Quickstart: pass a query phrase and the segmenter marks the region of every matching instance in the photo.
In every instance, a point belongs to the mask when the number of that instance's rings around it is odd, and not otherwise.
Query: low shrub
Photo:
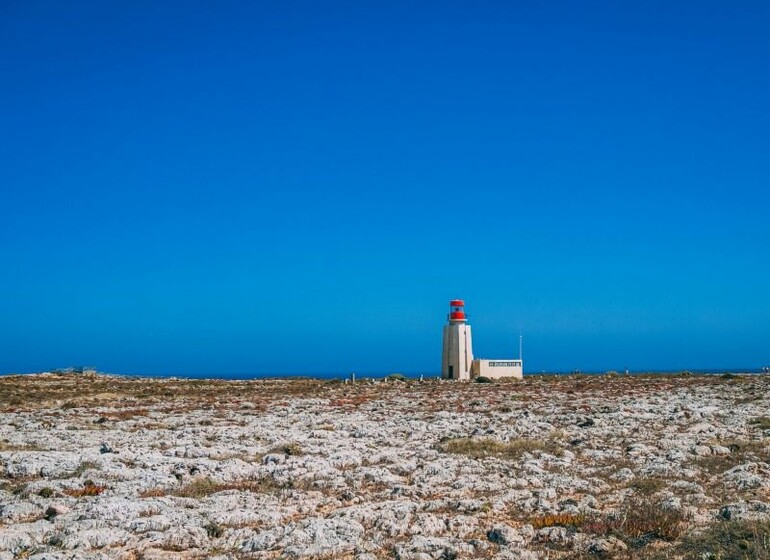
[[[678,549],[683,555],[684,560],[710,560],[731,559],[770,560],[770,521],[747,521],[722,521],[709,527],[703,531],[684,537]]]
[[[162,497],[168,495],[168,493],[165,489],[161,488],[152,488],[143,491],[139,493],[139,498],[143,498]]]
[[[127,409],[115,410],[115,411],[104,413],[104,418],[112,419],[120,421],[125,420],[129,420],[133,419],[137,417],[144,417],[149,415],[149,410],[145,408],[129,408]]]
[[[242,480],[227,482],[217,482],[207,477],[196,479],[170,492],[165,492],[161,495],[171,494],[178,497],[195,498],[202,498],[219,492],[231,490],[258,493],[273,493],[285,487],[292,487],[291,483],[285,486],[280,485],[272,478],[264,478],[256,480]],[[149,497],[155,494],[156,491],[147,491],[139,496],[144,497]]]
[[[84,473],[89,470],[101,470],[101,465],[93,461],[85,460],[87,461],[82,461],[72,474],[73,477],[81,476]]]
[[[609,526],[610,530],[624,540],[642,544],[658,539],[668,541],[673,541],[680,537],[686,528],[687,518],[681,511],[667,507],[658,500],[643,498],[628,501],[620,512],[609,519]]]
[[[560,526],[564,527],[579,528],[584,526],[588,522],[588,517],[583,514],[576,514],[561,513],[557,514],[545,515],[530,520],[529,523],[537,530],[548,527]]]
[[[734,467],[748,462],[765,461],[770,460],[770,453],[767,452],[768,447],[761,442],[757,441],[737,440],[715,440],[714,443],[726,447],[730,450],[730,454],[718,455],[712,455],[696,458],[694,464],[704,471],[713,474],[721,474]]]
[[[87,479],[81,488],[71,489],[64,490],[64,493],[69,496],[78,498],[80,497],[93,496],[97,496],[101,494],[106,489],[104,486],[98,485],[91,481]]]
[[[635,478],[628,486],[642,495],[648,496],[660,491],[666,487],[666,482],[659,478],[651,477]]]
[[[766,416],[760,416],[762,417],[757,417],[750,420],[749,424],[759,429],[764,430],[770,430],[770,417]]]
[[[220,538],[224,534],[224,530],[222,526],[214,522],[210,522],[204,526],[204,528],[209,538]]]
[[[191,498],[201,498],[229,488],[226,485],[215,482],[209,478],[200,478],[192,481],[175,490],[173,493],[175,496]]]
[[[477,383],[493,383],[493,380],[485,376],[478,376],[473,380]]]
[[[300,444],[296,442],[290,442],[288,443],[282,444],[271,449],[269,453],[282,453],[289,456],[301,456],[304,452]]]
[[[541,516],[528,521],[536,530],[546,527],[561,526],[584,533],[600,536],[614,536],[621,539],[634,548],[640,548],[653,541],[659,540],[671,542],[675,541],[685,532],[688,519],[681,511],[665,507],[661,501],[644,497],[627,501],[619,510],[610,514],[570,514],[564,513]]]

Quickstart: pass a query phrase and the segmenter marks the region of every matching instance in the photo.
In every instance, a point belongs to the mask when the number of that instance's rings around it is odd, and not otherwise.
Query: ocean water
[[[328,380],[333,379],[350,379],[350,373],[334,372],[308,374],[304,373],[260,374],[237,372],[233,373],[209,374],[159,373],[148,374],[138,372],[134,373],[113,373],[129,377],[164,378],[170,377],[196,379],[212,379],[235,380],[300,378]],[[687,371],[695,375],[718,375],[727,373],[760,374],[764,373],[761,368],[738,368],[693,369],[689,370],[629,370],[628,375],[647,375],[656,374],[665,375],[678,374]],[[395,373],[411,379],[418,379],[422,376],[426,379],[441,377],[439,372],[386,372],[362,373],[356,372],[356,380],[371,379],[382,379]],[[611,371],[586,371],[582,370],[562,371],[525,371],[525,376],[552,375],[605,375]],[[626,370],[610,370],[619,375],[624,375]],[[64,371],[73,368],[63,368]],[[99,372],[109,374],[112,372]]]
[[[339,372],[317,373],[312,374],[302,373],[260,374],[237,372],[233,373],[225,372],[218,374],[187,374],[178,372],[158,373],[150,373],[134,372],[130,373],[106,372],[99,371],[98,373],[118,375],[129,377],[160,378],[215,379],[234,380],[300,378],[328,380],[333,379],[350,379],[350,373]],[[764,374],[762,368],[755,368],[737,367],[732,368],[697,369],[685,370],[629,370],[628,375],[647,375],[656,374],[665,375],[678,374],[687,371],[695,375],[718,375],[728,373],[755,374]],[[411,379],[418,379],[422,376],[426,379],[441,377],[439,372],[356,372],[356,380],[371,379],[382,379],[395,373]],[[619,375],[625,375],[625,370],[596,371],[584,370],[560,371],[524,371],[525,376],[552,375],[606,375],[611,371]],[[53,371],[70,372],[77,373],[79,368],[61,368]],[[0,375],[15,375],[12,371]]]

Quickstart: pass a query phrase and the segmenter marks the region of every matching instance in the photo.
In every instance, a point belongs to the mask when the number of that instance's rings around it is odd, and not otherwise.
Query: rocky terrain
[[[770,376],[531,376],[520,382],[470,383],[394,379],[348,383],[306,380],[206,381],[44,374],[0,377],[0,558],[60,559],[261,558],[451,559],[456,558],[540,559],[577,558],[769,558],[770,545]]]

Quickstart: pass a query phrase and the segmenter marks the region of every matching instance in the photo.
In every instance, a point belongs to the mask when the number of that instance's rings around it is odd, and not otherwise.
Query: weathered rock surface
[[[310,380],[271,380],[244,382],[127,379],[103,376],[88,379],[42,375],[1,379],[25,396],[12,405],[0,402],[0,560],[20,556],[37,559],[208,558],[376,558],[433,559],[468,557],[535,560],[583,553],[607,559],[641,543],[605,528],[632,503],[681,516],[689,529],[722,520],[770,520],[770,440],[760,419],[770,410],[770,378],[758,376],[720,377],[532,377],[518,383],[466,384],[433,380],[404,382],[362,381],[354,385]]]

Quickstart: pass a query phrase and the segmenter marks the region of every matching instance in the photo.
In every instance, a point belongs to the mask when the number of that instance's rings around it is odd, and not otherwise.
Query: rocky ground
[[[348,383],[305,380],[203,381],[133,379],[107,376],[41,374],[0,378],[0,559],[126,558],[278,558],[437,559],[470,558],[529,559],[586,558],[769,558],[770,540],[770,376],[531,376],[520,382],[477,383],[383,380]]]

